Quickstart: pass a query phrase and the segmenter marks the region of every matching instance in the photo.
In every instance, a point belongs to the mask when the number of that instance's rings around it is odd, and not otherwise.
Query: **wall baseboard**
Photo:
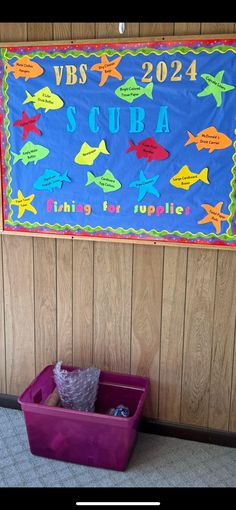
[[[236,448],[236,433],[227,431],[194,426],[181,424],[177,423],[173,423],[165,421],[154,420],[150,418],[142,418],[140,424],[139,431],[142,432],[173,437],[189,440],[214,444],[232,447]]]
[[[174,437],[189,440],[214,444],[236,448],[236,433],[220,430],[194,426],[155,420],[143,417],[140,422],[139,431],[141,432],[159,435]],[[18,396],[3,394],[0,393],[0,407],[22,410],[18,401]]]
[[[12,395],[4,394],[0,393],[0,407],[15,409],[21,410],[21,407],[19,403],[18,402],[18,397],[14,395]]]

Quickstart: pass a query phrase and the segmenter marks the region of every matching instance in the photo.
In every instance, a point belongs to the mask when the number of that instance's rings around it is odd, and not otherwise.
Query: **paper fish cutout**
[[[24,56],[15,61],[13,65],[6,63],[6,71],[9,73],[13,73],[15,79],[22,77],[27,81],[31,78],[35,78],[39,76],[44,73],[44,69],[37,63],[35,62],[27,56]]]
[[[154,195],[158,198],[160,197],[160,194],[156,188],[154,188],[154,185],[159,178],[159,175],[150,178],[146,178],[143,171],[140,171],[139,179],[138,181],[134,181],[128,186],[130,187],[139,189],[139,193],[137,201],[139,202],[144,198],[147,193],[150,193]]]
[[[198,221],[198,224],[205,224],[211,222],[213,222],[212,223],[216,230],[216,234],[219,234],[221,231],[221,221],[225,221],[228,220],[229,216],[228,214],[221,213],[221,209],[223,205],[223,202],[220,202],[215,205],[217,206],[212,206],[209,204],[201,204],[201,208],[202,207],[206,210],[207,214],[204,218]]]
[[[31,205],[32,200],[34,199],[35,195],[33,194],[27,197],[24,197],[21,191],[22,190],[18,190],[18,195],[16,199],[12,199],[11,201],[11,205],[15,205],[19,207],[18,214],[18,216],[16,217],[20,218],[24,213],[27,210],[34,213],[35,214],[37,214],[37,210]]]
[[[46,169],[43,175],[38,178],[35,182],[33,186],[35,189],[40,190],[44,190],[51,191],[55,188],[61,188],[64,181],[67,182],[71,182],[71,180],[68,176],[67,171],[62,175],[58,172],[54,170],[48,169]]]
[[[136,82],[135,78],[131,77],[123,84],[115,90],[115,94],[120,98],[130,103],[131,103],[136,99],[142,96],[142,95],[146,95],[148,98],[153,99],[152,97],[153,83],[149,83],[147,86],[143,87],[139,86]]]
[[[207,85],[207,86],[204,90],[197,94],[198,97],[208,96],[208,95],[212,94],[214,97],[216,101],[217,107],[221,106],[222,102],[222,93],[232,90],[236,87],[223,83],[222,82],[223,75],[224,73],[224,69],[223,71],[219,71],[216,75],[217,76],[213,76],[209,74],[202,74],[201,77],[206,81]]]
[[[39,119],[40,118],[40,114],[38,114],[32,117],[28,117],[28,116],[24,110],[22,113],[22,117],[21,119],[14,122],[13,125],[14,127],[18,126],[23,128],[22,140],[26,139],[27,135],[31,132],[33,132],[39,135],[39,136],[43,134],[42,133],[38,128],[36,125],[36,123]]]
[[[214,126],[212,126],[205,129],[200,132],[195,136],[189,131],[187,131],[189,138],[185,144],[185,146],[196,142],[196,146],[199,151],[203,149],[209,149],[209,153],[211,153],[215,150],[223,149],[228,147],[232,144],[232,140],[227,136],[223,133],[219,132]]]
[[[109,154],[108,149],[107,151],[106,145],[104,140],[102,140],[99,145],[98,147],[91,147],[87,142],[83,143],[78,154],[75,157],[74,161],[79,164],[82,165],[89,165],[89,166],[93,165],[94,161],[98,156],[101,153],[105,154]]]
[[[209,185],[208,174],[208,168],[204,168],[199,174],[191,172],[188,166],[186,165],[184,166],[183,166],[179,172],[170,179],[170,182],[174,187],[179,188],[186,190],[190,190],[189,189],[192,185],[200,180],[205,183]]]
[[[148,162],[156,160],[163,160],[169,157],[169,153],[165,148],[160,145],[156,143],[155,139],[153,137],[149,137],[135,145],[129,140],[130,147],[127,149],[126,153],[133,152],[131,151],[136,151],[136,155],[138,159],[143,158],[147,158]]]
[[[111,61],[109,61],[106,55],[102,55],[101,60],[101,62],[92,66],[91,69],[93,71],[97,71],[101,72],[101,79],[99,85],[99,86],[103,86],[106,82],[109,76],[116,78],[119,80],[122,80],[122,76],[120,72],[116,69],[122,57],[118,57]]]
[[[88,178],[86,185],[87,186],[93,183],[102,188],[105,193],[107,192],[111,192],[116,191],[120,188],[121,188],[121,184],[114,176],[110,170],[106,170],[102,176],[95,177],[93,173],[89,172],[87,172],[87,180]]]
[[[44,87],[38,91],[33,95],[31,95],[26,89],[26,96],[27,96],[23,104],[26,104],[32,102],[34,105],[34,107],[37,111],[37,109],[41,108],[45,109],[45,112],[49,112],[47,111],[52,110],[60,109],[64,104],[63,100],[57,95],[51,92],[51,91],[48,87]]]
[[[24,165],[26,165],[31,162],[33,162],[36,166],[36,163],[40,160],[44,158],[49,154],[49,150],[43,146],[34,144],[31,142],[27,142],[21,149],[19,154],[17,154],[12,151],[12,154],[14,158],[13,163],[14,164],[21,160]]]

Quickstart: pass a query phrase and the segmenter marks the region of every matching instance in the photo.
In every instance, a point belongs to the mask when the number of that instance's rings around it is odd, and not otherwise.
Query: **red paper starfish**
[[[42,132],[37,128],[36,123],[39,119],[40,118],[40,114],[38,114],[30,118],[26,113],[24,110],[22,113],[22,117],[20,120],[16,120],[13,124],[13,126],[18,126],[23,128],[23,131],[22,140],[25,140],[27,136],[31,131],[39,135],[42,135]]]

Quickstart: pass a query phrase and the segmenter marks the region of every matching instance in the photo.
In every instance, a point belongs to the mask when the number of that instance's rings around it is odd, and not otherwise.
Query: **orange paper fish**
[[[92,71],[97,71],[101,72],[101,79],[99,85],[99,86],[103,86],[106,82],[109,76],[111,76],[118,79],[118,80],[122,80],[122,76],[120,72],[116,69],[122,57],[118,57],[111,61],[108,60],[106,55],[102,55],[101,60],[101,62],[97,64],[94,64],[91,68]]]
[[[13,65],[6,63],[6,70],[8,73],[12,72],[16,80],[20,77],[22,77],[27,81],[31,78],[35,78],[43,74],[44,70],[39,64],[33,61],[27,56],[24,56],[15,61]]]
[[[199,151],[203,149],[209,149],[209,153],[211,153],[215,150],[223,149],[228,147],[232,144],[232,140],[227,136],[223,133],[217,131],[215,127],[212,126],[205,129],[200,132],[195,136],[189,131],[187,131],[189,138],[185,144],[185,146],[196,142],[196,146]]]

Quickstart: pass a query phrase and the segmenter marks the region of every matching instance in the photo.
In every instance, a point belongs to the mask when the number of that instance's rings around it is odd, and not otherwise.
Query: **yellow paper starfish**
[[[11,200],[11,204],[19,207],[18,216],[16,217],[20,218],[23,215],[26,210],[33,212],[35,214],[37,214],[37,210],[31,205],[32,200],[34,199],[35,195],[33,194],[27,197],[24,197],[21,191],[22,190],[18,190],[18,197],[14,199]]]
[[[117,78],[118,80],[122,80],[122,75],[118,72],[116,68],[120,61],[122,57],[118,57],[111,61],[108,60],[106,55],[102,55],[101,60],[101,62],[92,66],[91,69],[93,71],[97,71],[101,72],[101,79],[99,85],[99,86],[103,86],[106,82],[109,76],[111,76]]]
[[[223,205],[223,202],[218,202],[215,207],[210,205],[211,204],[201,204],[202,207],[206,210],[207,214],[204,218],[199,221],[198,220],[198,224],[205,224],[211,221],[216,230],[216,234],[219,234],[221,231],[221,221],[226,221],[229,217],[230,216],[221,212],[221,209]]]

